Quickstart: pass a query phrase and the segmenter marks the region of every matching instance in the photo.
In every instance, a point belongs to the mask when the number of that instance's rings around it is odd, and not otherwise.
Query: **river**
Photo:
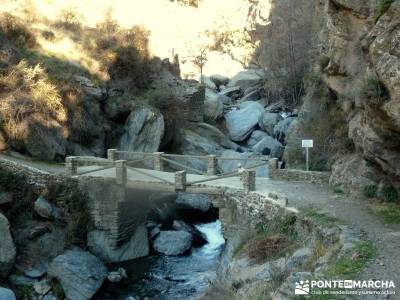
[[[184,256],[171,256],[155,255],[142,259],[116,264],[112,268],[122,267],[126,269],[129,275],[129,279],[118,285],[114,285],[107,283],[102,290],[101,294],[98,299],[141,299],[145,298],[158,300],[181,299],[193,299],[200,294],[210,285],[210,281],[215,278],[221,252],[225,241],[222,235],[221,222],[218,220],[212,223],[197,225],[195,226],[206,235],[208,243],[199,248],[192,248],[191,252]]]

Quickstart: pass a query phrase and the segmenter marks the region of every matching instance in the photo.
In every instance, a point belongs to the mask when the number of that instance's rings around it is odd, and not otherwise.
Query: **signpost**
[[[309,171],[309,148],[313,148],[313,140],[302,140],[302,147],[305,148],[306,148],[306,171]]]

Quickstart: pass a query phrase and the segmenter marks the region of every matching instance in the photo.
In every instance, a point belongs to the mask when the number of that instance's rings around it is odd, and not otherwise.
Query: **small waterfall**
[[[218,220],[214,222],[206,224],[196,225],[196,228],[200,231],[205,234],[208,242],[207,244],[200,248],[199,248],[197,252],[201,253],[203,255],[208,255],[212,256],[219,255],[221,246],[224,245],[225,241],[222,234],[222,226],[221,222]]]

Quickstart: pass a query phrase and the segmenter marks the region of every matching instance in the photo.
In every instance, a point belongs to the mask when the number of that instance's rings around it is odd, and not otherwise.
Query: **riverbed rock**
[[[55,206],[46,200],[44,197],[40,196],[35,202],[34,205],[34,209],[37,214],[42,217],[48,219],[53,219],[51,218],[57,219],[61,219],[61,213],[59,209]]]
[[[158,150],[164,133],[164,120],[162,115],[148,107],[140,107],[131,112],[125,124],[124,134],[121,137],[119,145],[119,149],[123,151],[142,152],[154,152]]]
[[[210,78],[218,88],[219,87],[222,85],[227,85],[229,81],[229,78],[225,76],[217,74],[213,74],[215,75],[211,75]]]
[[[48,270],[48,275],[52,278],[56,278],[62,286],[67,298],[77,300],[84,300],[91,299],[93,295],[97,292],[108,274],[107,269],[101,260],[89,253],[80,249],[74,249],[72,250],[68,250],[63,254],[55,258],[50,264]]]
[[[10,289],[2,287],[0,287],[0,300],[16,300],[16,297],[14,292]]]
[[[238,98],[242,95],[242,91],[240,86],[234,86],[223,89],[219,93],[220,95],[227,96],[233,99],[237,99]]]
[[[252,147],[262,140],[264,138],[268,136],[269,135],[265,132],[260,130],[254,130],[247,142],[247,146]]]
[[[216,97],[211,97],[206,99],[204,102],[204,115],[207,121],[208,120],[216,120],[220,118],[223,114],[224,107],[223,103],[218,96],[214,96]]]
[[[14,243],[11,234],[8,220],[4,215],[0,213],[0,240],[1,238],[0,247],[0,277],[6,277],[10,271],[14,264],[15,259],[16,255],[16,251]]]
[[[240,86],[240,87],[243,91],[250,87],[257,85],[262,83],[264,78],[265,74],[264,70],[258,69],[250,69],[248,70],[242,71],[238,73],[233,77],[232,77],[227,86],[227,87]]]
[[[174,230],[181,231],[185,231],[191,234],[193,239],[193,246],[196,247],[200,247],[206,244],[207,242],[207,238],[204,233],[200,231],[195,227],[184,222],[185,221],[178,220],[174,220],[172,226]]]
[[[260,163],[259,161],[254,161],[250,159],[248,160],[242,160],[238,161],[232,160],[218,160],[218,164],[223,173],[236,171],[239,165],[244,168],[254,166]],[[231,150],[225,150],[221,156],[229,158],[241,158],[239,159],[255,157],[254,153],[247,152],[241,153],[236,152]],[[256,168],[255,168],[257,177],[268,177],[268,170],[267,166],[261,166]]]
[[[43,296],[44,295],[48,293],[51,289],[51,287],[48,280],[47,279],[43,279],[43,280],[35,282],[33,285],[34,291],[38,294]]]
[[[145,225],[139,225],[135,232],[129,241],[123,244],[117,249],[115,249],[109,245],[107,234],[103,231],[99,230],[95,230],[88,233],[88,244],[89,250],[104,261],[108,263],[113,262],[121,262],[147,256],[149,253],[149,247],[147,229]]]
[[[128,277],[127,274],[126,270],[123,268],[118,268],[118,270],[117,271],[113,271],[108,274],[107,278],[110,282],[114,283],[118,283],[119,282],[123,279]]]
[[[185,207],[189,209],[198,210],[204,212],[206,212],[210,210],[212,206],[212,204],[208,196],[203,194],[180,193],[179,193],[177,198],[176,200],[176,204]]]
[[[244,141],[253,131],[255,127],[258,123],[260,117],[264,111],[264,107],[256,102],[243,102],[240,106],[240,110],[234,110],[230,112],[225,115],[227,130],[228,128],[230,138],[236,142]]]
[[[283,145],[278,141],[270,136],[265,136],[262,140],[252,147],[252,150],[256,153],[262,154],[265,155],[270,155],[270,156],[275,158],[279,158],[283,155],[284,149]]]
[[[156,251],[162,254],[169,255],[180,255],[186,253],[191,248],[193,239],[191,234],[185,231],[162,231],[156,238],[153,243],[153,246]]]
[[[278,124],[274,126],[274,136],[279,140],[283,141],[287,135],[289,129],[293,121],[297,118],[293,117],[288,117],[288,118],[281,120]]]
[[[260,127],[261,128],[270,135],[272,136],[274,133],[274,128],[282,119],[282,117],[277,113],[264,112],[260,118],[258,123]]]

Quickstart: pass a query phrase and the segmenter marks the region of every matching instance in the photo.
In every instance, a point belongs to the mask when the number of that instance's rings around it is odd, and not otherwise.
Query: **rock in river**
[[[158,252],[167,255],[180,255],[186,252],[191,249],[193,239],[191,234],[185,231],[162,231],[156,238],[153,243],[153,248]]]
[[[50,264],[48,270],[48,275],[53,278],[56,278],[61,284],[67,298],[77,300],[84,300],[91,299],[98,290],[107,276],[108,275],[108,271],[104,264],[99,259],[88,252],[79,249],[67,250],[64,254],[63,254],[56,257]]]

